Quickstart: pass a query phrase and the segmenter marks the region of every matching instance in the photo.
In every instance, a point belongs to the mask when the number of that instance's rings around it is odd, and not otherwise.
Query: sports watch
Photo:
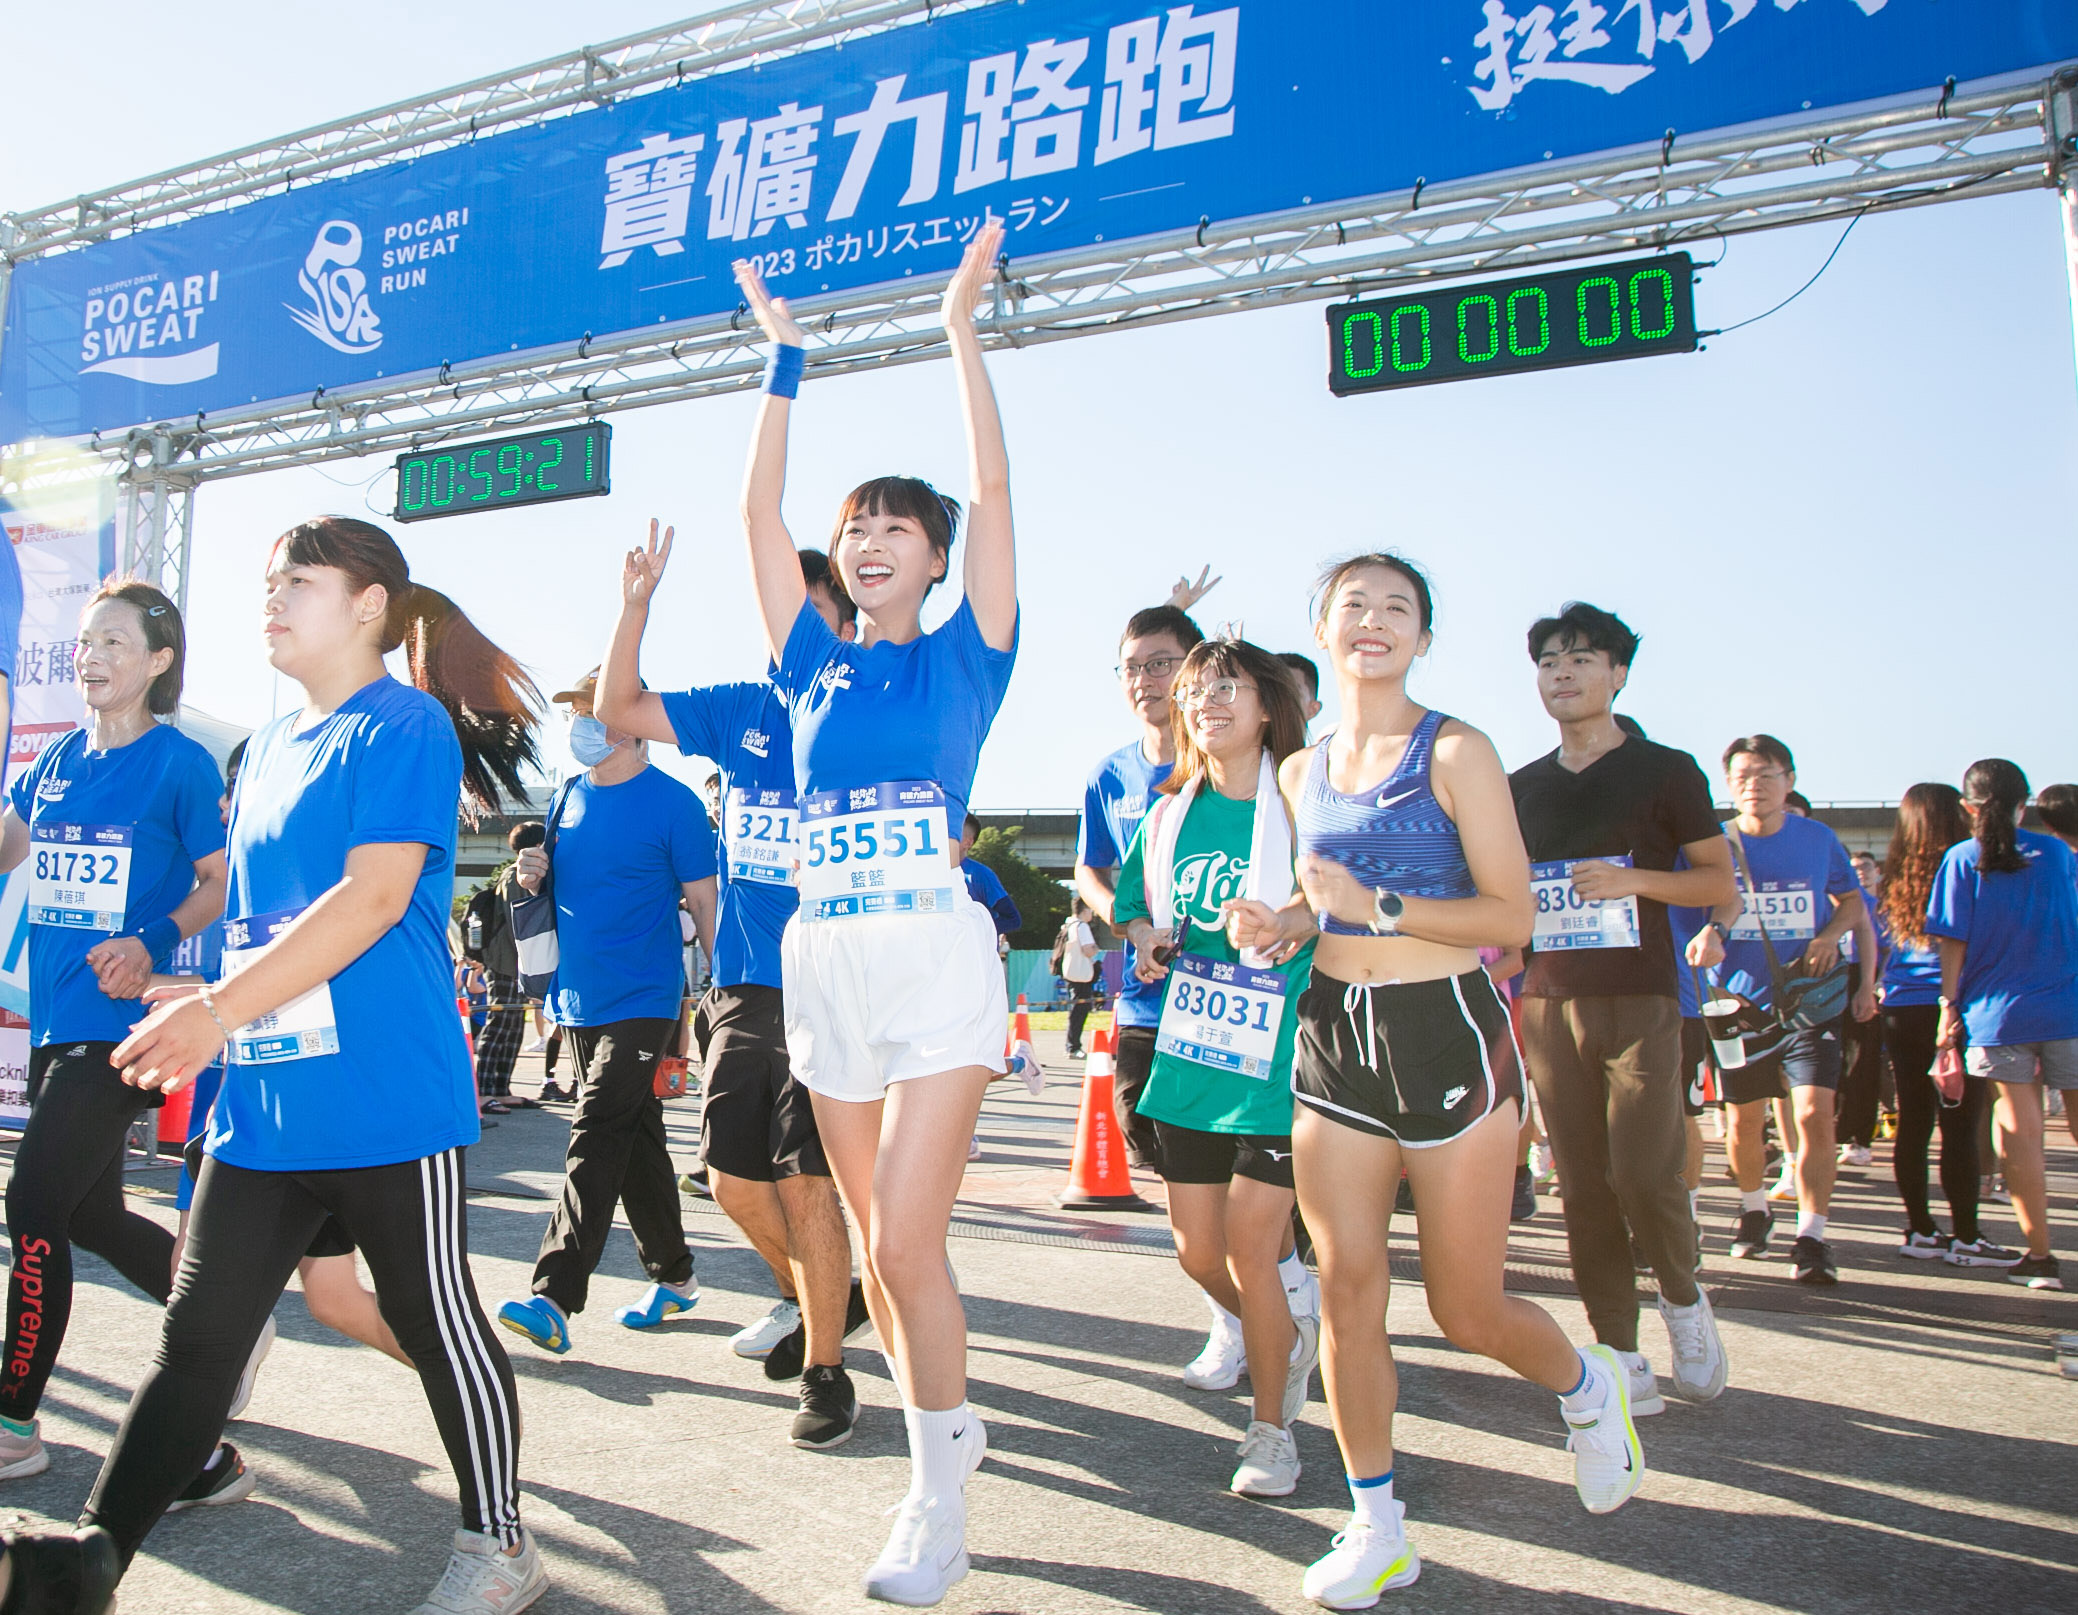
[[[1369,927],[1377,935],[1394,935],[1398,933],[1399,922],[1404,912],[1404,900],[1401,895],[1374,888],[1374,911]]]

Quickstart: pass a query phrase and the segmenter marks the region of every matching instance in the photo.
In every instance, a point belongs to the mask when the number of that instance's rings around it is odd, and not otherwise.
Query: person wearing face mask
[[[584,771],[564,783],[551,807],[545,843],[517,854],[518,885],[535,893],[552,877],[559,959],[547,1001],[572,1050],[577,1093],[561,1197],[542,1239],[529,1299],[504,1302],[498,1314],[501,1325],[559,1356],[571,1348],[570,1318],[586,1305],[590,1278],[602,1257],[617,1203],[623,1206],[650,1286],[638,1301],[615,1310],[615,1319],[631,1329],[648,1329],[697,1304],[698,1290],[654,1080],[659,1059],[680,1053],[683,1038],[679,903],[689,908],[703,949],[713,951],[717,863],[712,829],[694,791],[650,764],[646,739],[604,723],[595,713],[599,668],[551,698],[570,709],[569,749]]]
[[[960,603],[939,628],[923,630],[925,595],[948,575],[960,505],[916,477],[878,476],[850,493],[839,514],[830,558],[858,613],[858,638],[843,640],[816,611],[782,509],[790,412],[805,367],[807,335],[747,261],[734,266],[742,293],[773,346],[741,500],[755,597],[790,722],[802,831],[797,910],[781,940],[786,1032],[791,1073],[810,1091],[823,1149],[864,1248],[865,1294],[903,1399],[913,1479],[885,1548],[863,1580],[868,1596],[913,1605],[935,1604],[966,1572],[966,1479],[986,1454],[985,1428],[967,1401],[965,1316],[945,1255],[949,1224],[986,1085],[1004,1070],[1005,984],[989,915],[968,893],[954,859],[982,745],[1005,694],[1017,652],[1019,617],[1007,450],[975,323],[975,306],[998,271],[1001,224],[977,230],[941,301],[964,416],[971,484]]]
[[[5,1207],[14,1255],[8,1294],[6,1373],[0,1375],[0,1479],[38,1474],[49,1466],[35,1416],[66,1334],[72,1291],[72,1246],[93,1251],[160,1304],[171,1295],[173,1238],[161,1225],[129,1209],[121,1189],[126,1136],[136,1117],[163,1104],[161,1095],[124,1084],[110,1054],[147,1012],[141,997],[178,946],[222,914],[227,876],[215,764],[200,744],[158,719],[176,712],[184,677],[185,634],[179,612],[159,589],[135,580],[110,580],[98,589],[82,613],[74,669],[87,709],[87,724],[60,737],[15,778],[0,832],[0,870],[29,864],[30,1115],[13,1163]],[[225,1444],[172,1505],[232,1502],[251,1491],[254,1476]]]

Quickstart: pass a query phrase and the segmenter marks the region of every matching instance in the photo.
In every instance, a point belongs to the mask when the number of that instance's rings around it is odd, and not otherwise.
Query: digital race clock
[[[1482,376],[1544,369],[1696,349],[1692,260],[1685,252],[1622,262],[1332,305],[1327,311],[1330,345],[1329,387],[1337,396]]]
[[[395,519],[403,522],[608,493],[611,427],[601,421],[566,428],[526,433],[464,445],[438,447],[400,455],[396,460],[397,489]]]

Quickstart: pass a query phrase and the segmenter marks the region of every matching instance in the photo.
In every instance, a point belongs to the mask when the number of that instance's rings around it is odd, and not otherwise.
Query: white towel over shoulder
[[[1292,829],[1278,785],[1277,771],[1267,748],[1261,754],[1252,828],[1246,897],[1279,910],[1294,897]],[[1203,777],[1197,774],[1174,795],[1160,794],[1150,811],[1143,830],[1143,880],[1150,920],[1158,929],[1168,930],[1174,923],[1174,856],[1181,829]],[[1269,968],[1269,963],[1254,948],[1243,950],[1242,960],[1253,968]]]

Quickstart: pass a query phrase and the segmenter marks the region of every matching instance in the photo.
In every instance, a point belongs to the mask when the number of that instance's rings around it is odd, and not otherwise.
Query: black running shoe
[[[2053,1255],[2038,1257],[2028,1255],[2016,1264],[2005,1269],[2004,1276],[2008,1282],[2034,1289],[2062,1290],[2058,1261]]]
[[[1773,1221],[1773,1214],[1763,1209],[1742,1212],[1735,1230],[1729,1253],[1735,1258],[1746,1259],[1758,1259],[1767,1253]]]
[[[1396,1191],[1394,1210],[1398,1213],[1411,1214],[1417,1212],[1410,1181],[1403,1175]]]
[[[1825,1240],[1799,1235],[1792,1248],[1793,1276],[1797,1282],[1812,1285],[1832,1285],[1838,1283],[1838,1270]]]
[[[768,1380],[783,1381],[799,1377],[805,1367],[806,1336],[805,1319],[777,1343],[763,1361],[763,1373]]]
[[[123,1567],[113,1537],[102,1527],[89,1527],[76,1532],[9,1533],[1,1540],[12,1577],[4,1608],[12,1615],[102,1615],[113,1608],[113,1595]]]
[[[797,1447],[813,1450],[826,1450],[841,1445],[853,1435],[859,1405],[850,1380],[843,1366],[810,1366],[802,1376],[799,1397],[799,1409],[791,1425],[790,1440]]]
[[[221,1442],[203,1470],[166,1508],[169,1513],[200,1506],[213,1506],[237,1502],[249,1495],[256,1485],[256,1475],[243,1461],[234,1445]]]
[[[1515,1172],[1510,1222],[1524,1222],[1533,1219],[1537,1210],[1537,1205],[1533,1181],[1527,1165],[1518,1165]]]
[[[862,1281],[854,1279],[851,1283],[848,1299],[843,1341],[848,1344],[871,1325],[871,1316],[864,1293]]]

